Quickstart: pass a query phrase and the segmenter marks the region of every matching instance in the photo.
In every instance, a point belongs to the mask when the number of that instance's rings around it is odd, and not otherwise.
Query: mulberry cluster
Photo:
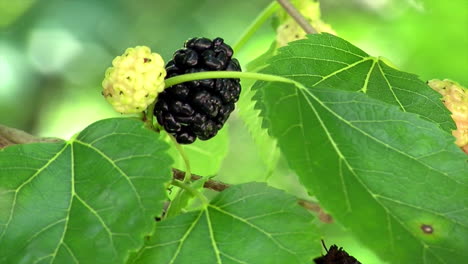
[[[179,144],[192,144],[196,139],[205,140],[214,137],[224,124],[233,110],[241,92],[240,79],[205,79],[181,83],[165,89],[158,97],[154,112],[158,122],[166,131],[174,136]],[[189,73],[193,73],[209,71],[242,71],[237,59],[232,58],[233,52],[232,48],[224,42],[222,38],[216,38],[212,40],[205,38],[192,38],[185,42],[184,48],[177,50],[166,66],[167,78]]]

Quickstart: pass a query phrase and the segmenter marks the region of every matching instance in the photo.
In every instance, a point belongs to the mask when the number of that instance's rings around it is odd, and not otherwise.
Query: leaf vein
[[[0,242],[3,237],[7,231],[10,223],[11,223],[16,205],[17,197],[22,188],[31,182],[46,168],[51,164],[64,152],[68,145],[69,144],[64,144],[63,148],[56,153],[50,160],[41,167],[32,175],[17,188],[16,188],[13,200],[8,219],[5,225],[5,227],[3,231],[0,235]]]
[[[117,257],[117,250],[114,244],[113,237],[113,235],[110,229],[107,225],[104,220],[98,212],[97,213],[93,207],[92,207],[77,194],[75,193],[74,197],[84,205],[97,219],[106,232],[110,241],[110,242],[112,246],[113,252]]]
[[[294,252],[287,248],[283,246],[280,242],[276,240],[276,238],[269,233],[258,226],[244,219],[243,218],[233,214],[218,207],[213,205],[208,205],[208,207],[210,207],[220,212],[237,220],[253,228],[263,234],[267,237],[275,244],[281,249],[286,252],[287,252],[292,255],[297,259],[298,259],[298,257]]]
[[[130,186],[135,196],[142,211],[146,211],[141,200],[141,198],[137,191],[137,190],[130,178],[115,162],[108,156],[100,150],[97,148],[91,145],[86,143],[79,140],[74,141],[78,143],[93,150],[101,156],[106,160],[120,173]]]
[[[184,243],[188,236],[199,221],[203,213],[203,210],[201,210],[197,217],[192,223],[184,234],[180,240],[179,244],[172,258],[169,263],[169,264],[173,264],[177,257]]]
[[[212,246],[214,250],[217,262],[217,263],[221,264],[222,262],[220,256],[220,252],[217,245],[214,235],[213,229],[211,221],[209,214],[209,210],[205,209],[205,215],[207,220],[207,224],[211,242]]]
[[[74,262],[75,263],[79,263],[78,259],[76,257],[70,247],[64,242],[63,243],[64,248],[68,251],[68,252],[72,258]]]
[[[315,46],[327,48],[333,49],[338,51],[352,55],[360,58],[364,58],[363,56],[352,52],[349,50],[345,50],[332,45],[329,46],[327,45],[318,44],[314,43],[298,42],[294,42],[290,45],[293,46],[297,46],[301,45],[308,46]]]

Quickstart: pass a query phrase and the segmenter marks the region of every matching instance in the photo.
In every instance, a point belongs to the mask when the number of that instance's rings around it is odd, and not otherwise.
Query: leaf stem
[[[146,127],[152,130],[154,130],[154,126],[153,121],[154,116],[153,113],[155,105],[157,100],[154,101],[154,102],[149,105],[144,113],[144,120]]]
[[[272,1],[255,19],[243,33],[240,38],[233,47],[234,51],[238,52],[252,36],[266,21],[266,20],[276,12],[279,7],[278,3],[274,1]]]
[[[185,190],[191,194],[195,197],[199,198],[205,206],[209,204],[209,202],[207,198],[201,193],[200,192],[189,185],[181,181],[176,180],[172,180],[171,184],[175,186]]]
[[[182,147],[176,140],[172,134],[168,133],[167,134],[173,142],[175,146],[183,160],[185,165],[186,170],[185,171],[185,175],[183,181],[185,183],[186,183],[190,182],[191,178],[191,168],[190,163],[188,157],[185,152],[185,151]]]
[[[197,80],[208,79],[231,78],[240,78],[257,80],[261,81],[280,82],[293,84],[301,89],[306,89],[302,84],[291,79],[285,77],[274,75],[261,73],[251,72],[224,71],[207,71],[209,72],[204,72],[185,74],[173,77],[166,80],[166,88],[171,86],[190,81]]]

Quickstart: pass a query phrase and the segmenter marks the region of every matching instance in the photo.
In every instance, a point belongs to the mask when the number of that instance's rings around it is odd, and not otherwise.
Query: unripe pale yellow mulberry
[[[113,107],[117,111],[124,114],[138,113],[144,111],[150,104],[154,102],[158,94],[163,90],[165,85],[164,81],[166,74],[164,62],[161,56],[156,53],[151,53],[151,50],[145,46],[138,46],[134,48],[128,48],[123,55],[116,57],[112,62],[113,66],[108,68],[105,74],[105,77],[102,83],[103,89],[102,94]]]
[[[447,108],[452,113],[451,117],[456,122],[457,130],[452,131],[453,136],[455,136],[456,140],[456,144],[460,147],[468,154],[468,89],[457,83],[450,80],[435,80],[428,81],[429,86],[438,92],[443,96],[442,100]]]

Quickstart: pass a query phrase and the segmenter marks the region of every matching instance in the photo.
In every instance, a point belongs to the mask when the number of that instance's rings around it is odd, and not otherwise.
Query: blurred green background
[[[268,4],[270,0],[244,1],[189,0],[179,1],[141,0],[79,0],[22,0],[14,1],[0,0],[0,123],[23,129],[38,135],[68,137],[93,121],[115,115],[99,95],[104,71],[111,63],[112,58],[123,53],[126,47],[138,45],[148,45],[168,60],[173,52],[188,38],[193,36],[222,37],[229,43],[234,43],[259,12]],[[401,69],[418,74],[424,80],[435,78],[450,78],[468,85],[468,1],[460,0],[445,1],[431,0],[356,0],[352,1],[324,0],[321,3],[323,20],[331,24],[338,34],[372,55],[386,57]],[[257,54],[267,48],[275,33],[268,23],[256,35],[237,55],[244,65]]]
[[[227,43],[234,44],[249,24],[270,1],[206,0],[163,1],[159,0],[76,0],[0,0],[0,123],[27,131],[36,135],[68,138],[96,120],[120,115],[113,111],[100,94],[104,72],[115,56],[122,54],[127,47],[138,45],[147,45],[160,54],[167,61],[175,50],[181,47],[186,39],[194,36],[223,37]],[[441,1],[437,0],[322,0],[322,20],[332,25],[338,35],[374,56],[383,56],[392,61],[399,69],[417,74],[424,80],[436,78],[449,78],[468,86],[468,0]],[[243,122],[234,115],[229,122],[230,147],[219,175],[220,179],[232,183],[264,179],[265,167]],[[343,246],[366,263],[381,263],[372,253],[365,250],[340,227],[335,225],[324,225],[323,231],[328,240],[327,244],[336,243]],[[276,35],[270,23],[266,23],[236,56],[244,65],[267,49]],[[283,161],[268,182],[274,186],[281,187],[299,196],[307,196]]]

